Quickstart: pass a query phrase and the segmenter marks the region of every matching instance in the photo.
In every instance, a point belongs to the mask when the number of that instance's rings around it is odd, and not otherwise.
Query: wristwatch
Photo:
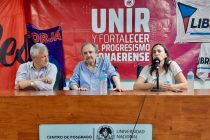
[[[30,84],[32,86],[34,86],[34,81],[31,81]]]

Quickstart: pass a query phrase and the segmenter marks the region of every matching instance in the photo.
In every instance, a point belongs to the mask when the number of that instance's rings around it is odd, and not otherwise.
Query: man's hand
[[[86,88],[81,88],[76,85],[72,85],[71,88],[73,90],[85,91],[89,90]]]
[[[87,91],[89,89],[85,88],[78,88],[79,91]]]
[[[122,92],[127,91],[126,89],[122,89],[121,87],[117,87],[111,90],[116,91]]]
[[[24,80],[17,82],[15,85],[15,89],[23,89],[28,87],[31,86],[31,80]]]
[[[16,82],[15,85],[14,89],[17,90],[21,89],[20,88],[19,82]]]
[[[53,81],[50,77],[46,76],[46,77],[39,79],[39,80],[49,84],[51,84]]]

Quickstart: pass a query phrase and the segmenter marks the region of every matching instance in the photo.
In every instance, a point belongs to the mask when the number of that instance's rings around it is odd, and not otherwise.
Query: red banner
[[[23,5],[23,0],[4,0],[0,1],[0,7],[1,11],[0,16],[0,78],[1,80],[0,89],[12,89],[14,88],[14,84],[16,73],[16,71],[20,63],[24,62],[26,56],[25,53],[24,41],[25,27],[25,19]]]
[[[136,73],[137,65],[146,65],[150,63],[150,51],[153,44],[158,43],[165,43],[169,50],[171,59],[175,60],[179,64],[186,74],[189,68],[196,68],[197,59],[200,47],[200,43],[184,43],[176,44],[174,43],[177,31],[176,30],[176,5],[175,1],[161,0],[143,0],[139,1],[133,0],[117,0],[113,1],[99,0],[81,0],[77,1],[57,0],[50,1],[50,0],[39,1],[35,0],[2,0],[0,3],[1,14],[0,15],[1,22],[0,31],[0,52],[1,56],[0,63],[0,78],[9,83],[0,84],[0,88],[13,88],[15,76],[18,65],[26,60],[25,51],[23,47],[25,30],[25,18],[27,23],[32,23],[40,29],[48,29],[57,26],[61,26],[63,35],[64,65],[67,78],[70,78],[76,65],[82,58],[80,55],[80,46],[85,42],[92,42],[97,44],[99,48],[99,54],[109,57],[115,67],[116,65],[122,79],[136,79]]]
[[[176,33],[176,4],[174,1],[160,0],[156,1],[150,0],[136,1],[130,0],[100,1],[96,0],[88,1],[90,0],[72,1],[59,0],[51,1],[40,1],[32,0],[30,4],[31,8],[30,9],[32,16],[27,16],[27,21],[30,22],[43,29],[61,25],[63,30],[63,41],[65,62],[65,66],[67,78],[71,77],[75,65],[81,60],[80,53],[79,54],[81,44],[89,41],[98,44],[101,55],[105,55],[109,57],[114,65],[117,66],[121,76],[121,79],[136,79],[136,68],[138,64],[143,66],[150,63],[150,51],[153,44],[158,43],[164,43],[168,48],[172,59],[178,62],[185,74],[190,67],[195,68],[196,66],[200,45],[199,43],[181,44],[174,44]]]

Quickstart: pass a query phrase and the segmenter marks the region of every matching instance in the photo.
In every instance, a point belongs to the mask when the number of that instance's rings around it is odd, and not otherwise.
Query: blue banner
[[[30,47],[36,43],[42,43],[46,45],[49,51],[49,61],[57,66],[58,72],[62,77],[63,81],[63,85],[65,85],[64,65],[64,58],[62,40],[62,31],[60,26],[44,30],[41,30],[31,24],[27,24],[27,44],[29,48],[28,50],[30,50]]]

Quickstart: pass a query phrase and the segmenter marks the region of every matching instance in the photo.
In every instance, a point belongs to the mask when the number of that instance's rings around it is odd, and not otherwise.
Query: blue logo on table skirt
[[[113,128],[107,125],[104,125],[100,127],[99,128],[97,132],[97,140],[114,140],[114,132]]]

